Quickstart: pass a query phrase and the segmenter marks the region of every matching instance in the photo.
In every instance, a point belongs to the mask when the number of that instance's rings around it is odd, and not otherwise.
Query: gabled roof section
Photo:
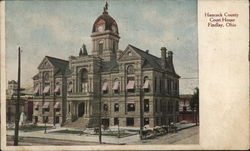
[[[162,70],[160,60],[161,62],[160,58],[157,57],[152,55],[152,54],[147,53],[144,51],[134,46],[129,44],[129,48],[130,47],[143,58],[145,59],[145,61],[143,67],[145,68],[149,67],[147,68],[152,68],[160,70]]]
[[[68,68],[69,64],[69,62],[65,60],[57,58],[52,57],[50,56],[46,56],[46,58],[50,61],[53,66],[62,70],[63,71],[64,71]]]
[[[142,50],[130,44],[127,46],[130,47],[132,49],[143,58],[146,60],[144,62],[142,68],[151,68],[156,69],[162,71],[170,72],[179,77],[180,76],[175,73],[174,67],[172,64],[171,66],[168,60],[167,61],[167,65],[166,69],[163,69],[161,65],[161,58],[157,57]]]

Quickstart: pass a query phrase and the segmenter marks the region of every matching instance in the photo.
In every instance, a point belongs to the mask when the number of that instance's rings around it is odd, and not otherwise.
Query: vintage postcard
[[[87,0],[58,1],[36,0],[16,0],[12,1],[1,1],[1,150],[148,150],[248,149],[249,145],[249,66],[248,58],[249,44],[249,4],[247,0],[232,1],[228,0],[217,2],[210,0],[199,1],[195,0]]]

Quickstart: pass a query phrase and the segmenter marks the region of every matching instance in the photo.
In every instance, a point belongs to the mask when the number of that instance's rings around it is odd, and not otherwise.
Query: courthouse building
[[[119,50],[119,43],[120,37],[117,23],[108,13],[106,4],[103,12],[94,22],[91,35],[92,41],[92,53],[89,54],[84,44],[80,49],[79,55],[75,56],[70,56],[68,61],[48,56],[43,59],[38,67],[38,73],[33,77],[34,85],[34,103],[33,122],[60,123],[70,127],[94,127],[98,125],[99,112],[101,108],[102,124],[106,125],[113,126],[115,125],[140,127],[140,110],[142,110],[143,116],[143,124],[152,127],[158,125],[165,125],[178,120],[179,79],[180,77],[175,71],[173,63],[173,52],[169,51],[164,47],[156,46],[161,52],[160,58],[150,54],[149,50],[142,50],[129,44],[124,51]],[[140,101],[142,102],[141,108]],[[101,107],[99,105],[101,101]]]

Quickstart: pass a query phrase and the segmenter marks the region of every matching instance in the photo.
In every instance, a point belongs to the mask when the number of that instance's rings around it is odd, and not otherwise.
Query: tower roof
[[[97,26],[103,24],[104,24],[105,28],[104,26],[105,30],[112,30],[112,26],[115,26],[116,27],[116,31],[114,32],[119,33],[118,31],[118,27],[116,21],[109,15],[107,9],[108,11],[108,5],[106,2],[103,13],[96,19],[93,25],[92,32],[97,32]]]

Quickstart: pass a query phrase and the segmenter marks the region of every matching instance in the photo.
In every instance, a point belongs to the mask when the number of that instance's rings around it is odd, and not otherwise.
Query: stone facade
[[[103,14],[97,18],[94,23],[91,36],[93,45],[92,54],[89,56],[84,44],[80,49],[79,56],[70,56],[68,61],[46,56],[38,67],[39,73],[33,77],[34,83],[34,122],[44,122],[47,116],[49,123],[54,122],[63,124],[74,127],[94,127],[98,125],[99,114],[101,109],[102,124],[112,126],[119,124],[121,126],[130,126],[139,127],[140,123],[140,110],[143,109],[143,122],[151,127],[158,125],[165,125],[178,120],[179,80],[180,76],[175,73],[173,62],[173,53],[164,47],[161,48],[161,57],[159,58],[149,53],[149,51],[144,51],[129,44],[124,51],[119,50],[119,38],[118,26],[115,20],[109,14],[105,8]],[[140,101],[143,102],[140,108]]]

